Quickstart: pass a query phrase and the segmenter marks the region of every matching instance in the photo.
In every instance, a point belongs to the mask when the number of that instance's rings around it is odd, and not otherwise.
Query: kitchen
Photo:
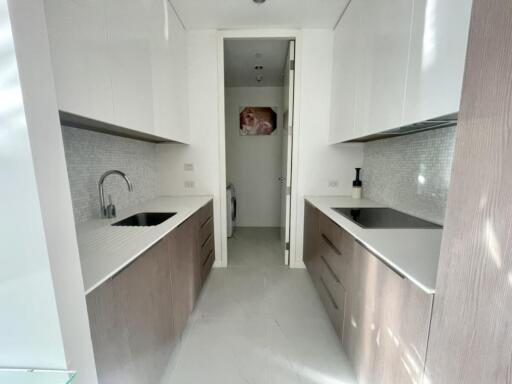
[[[510,275],[507,226],[511,205],[507,194],[510,145],[506,119],[509,109],[511,11],[506,1],[459,0],[446,4],[431,0],[384,2],[365,0],[289,3],[270,0],[239,3],[168,1],[2,1],[4,99],[9,101],[0,116],[6,128],[1,139],[5,186],[2,193],[2,249],[0,360],[0,382],[108,383],[113,382],[202,382],[473,383],[508,382]],[[227,237],[226,165],[224,47],[232,39],[285,39],[295,43],[290,145],[290,172],[282,175],[290,185],[284,239],[255,239],[238,251],[257,256],[271,249],[286,265],[231,265],[237,256]]]

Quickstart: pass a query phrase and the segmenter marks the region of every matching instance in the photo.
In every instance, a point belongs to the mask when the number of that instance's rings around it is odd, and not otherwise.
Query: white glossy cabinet
[[[167,0],[44,0],[50,39],[53,66],[60,110],[112,125],[174,141],[187,142],[189,134],[188,117],[186,33]]]
[[[360,49],[358,33],[357,33],[361,20],[362,11],[361,2],[355,1],[347,9],[343,18],[343,22],[341,22],[335,32],[334,41],[334,63],[337,67],[333,70],[332,89],[332,99],[330,135],[331,142],[341,142],[353,137],[355,135],[356,109],[355,97],[357,85],[358,69],[358,64],[355,58],[359,56]]]
[[[147,133],[153,133],[152,80],[151,57],[151,37],[150,32],[152,20],[150,10],[151,0],[136,0],[132,1],[116,0],[104,0],[109,52],[112,67],[111,76],[114,110],[114,124],[120,126]]]
[[[471,0],[453,0],[447,1],[415,0],[414,9],[409,68],[404,113],[404,125],[457,112],[459,108],[461,95],[472,2]]]
[[[363,37],[361,47],[363,52],[361,61],[358,66],[359,70],[358,83],[356,97],[357,108],[356,133],[367,135],[401,126],[403,103],[406,89],[408,55],[412,9],[412,0],[361,0],[365,5],[361,36]]]
[[[330,138],[331,143],[353,140],[409,124],[457,112],[459,105],[469,26],[471,0],[456,0],[449,2],[430,0],[358,0],[351,2],[335,31]]]
[[[112,122],[114,114],[113,110],[112,89],[110,78],[111,70],[104,9],[104,0],[44,0],[54,76],[58,100],[59,109],[79,115],[106,122]]]
[[[177,17],[167,1],[154,2],[153,11],[152,33],[153,37],[152,41],[153,89],[154,125],[154,134],[163,137],[171,137],[181,142],[188,142],[189,138],[188,123],[188,97],[187,68],[187,58],[186,33]]]

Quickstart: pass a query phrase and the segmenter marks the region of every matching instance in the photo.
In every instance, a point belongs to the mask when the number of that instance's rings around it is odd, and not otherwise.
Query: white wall
[[[73,217],[70,193],[48,45],[48,40],[42,3],[28,0],[9,0],[9,4],[25,111],[26,127],[21,126],[22,116],[11,115],[14,122],[3,124],[3,130],[24,139],[18,147],[0,139],[5,146],[0,153],[24,154],[26,164],[16,170],[16,179],[2,175],[2,180],[10,180],[0,190],[10,196],[1,196],[0,201],[9,204],[2,208],[2,219],[12,219],[8,226],[0,231],[2,238],[0,244],[1,272],[10,274],[6,283],[5,274],[0,279],[12,290],[11,297],[16,299],[11,308],[2,301],[0,321],[12,320],[12,324],[1,324],[0,329],[0,354],[2,358],[0,365],[16,365],[25,367],[54,368],[77,370],[78,374],[74,382],[81,384],[95,384],[97,381]],[[15,167],[17,162],[9,163],[1,161],[2,166]],[[27,148],[27,127],[31,149]],[[49,293],[53,281],[54,299]],[[36,182],[38,195],[33,195]],[[35,165],[31,171],[29,160]],[[1,71],[4,75],[13,72]],[[8,354],[6,361],[3,352]]]
[[[296,230],[291,235],[292,248],[295,246],[296,266],[302,266],[304,205],[304,196],[311,195],[350,195],[352,184],[355,174],[354,168],[363,166],[363,146],[359,144],[340,144],[332,146],[328,146],[328,140],[330,121],[330,106],[333,50],[333,30],[304,30],[302,37],[302,71],[300,97],[300,130],[294,139],[298,149],[298,165],[295,169],[298,173],[298,178]],[[338,184],[333,187],[329,185],[331,180]]]
[[[215,229],[216,257],[215,265],[219,266],[222,262],[220,258],[221,253],[220,221],[219,145],[217,80],[217,32],[213,30],[188,31],[188,76],[190,131],[190,144],[157,144],[157,155],[159,187],[159,193],[163,195],[187,195],[210,194],[214,195],[214,214],[217,219]],[[184,164],[193,164],[194,171],[184,171]],[[185,181],[191,181],[196,185],[192,188],[185,187]]]
[[[61,369],[66,368],[66,363],[55,298],[41,213],[29,139],[25,108],[22,95],[11,27],[7,0],[1,0],[0,5],[0,20],[3,27],[3,36],[0,46],[2,54],[0,62],[1,83],[0,94],[2,102],[0,109],[1,134],[0,139],[0,177],[2,184],[0,191],[0,235],[0,367],[37,367]]]
[[[355,172],[353,168],[363,165],[363,146],[359,144],[344,144],[328,146],[333,48],[333,30],[310,29],[302,31],[301,77],[298,82],[300,123],[296,128],[295,145],[298,153],[297,166],[294,170],[298,179],[297,198],[294,202],[297,212],[295,219],[295,230],[291,234],[291,266],[302,267],[304,195],[350,195],[352,182]],[[221,165],[219,161],[218,93],[217,52],[217,30],[188,31],[189,95],[191,145],[167,144],[157,145],[161,194],[199,194],[210,193],[214,195],[214,208],[218,223],[215,229],[216,254],[220,256],[220,189],[226,187],[219,184]],[[184,171],[184,163],[194,163],[194,171]],[[185,188],[184,184],[186,180],[195,181],[195,188]],[[339,184],[333,188],[329,186],[331,180]],[[223,263],[217,256],[216,265]]]
[[[237,198],[237,226],[260,227],[280,227],[281,200],[280,195],[281,185],[278,179],[281,175],[282,152],[283,96],[283,87],[233,87],[225,89],[226,133],[226,154],[227,182],[231,182],[235,187]],[[239,109],[243,106],[277,107],[277,129],[272,136],[240,136],[239,131]]]

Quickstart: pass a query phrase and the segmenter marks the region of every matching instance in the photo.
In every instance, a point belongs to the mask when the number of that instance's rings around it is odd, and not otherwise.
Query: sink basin
[[[116,226],[155,226],[160,224],[172,217],[177,213],[175,212],[167,212],[163,213],[155,212],[148,213],[138,213],[128,217],[111,225]]]

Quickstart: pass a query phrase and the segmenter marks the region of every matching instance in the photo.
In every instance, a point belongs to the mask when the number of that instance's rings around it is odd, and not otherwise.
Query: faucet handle
[[[114,204],[112,202],[112,198],[110,194],[108,195],[109,203],[106,208],[106,217],[109,218],[115,218],[116,216],[116,208]]]

